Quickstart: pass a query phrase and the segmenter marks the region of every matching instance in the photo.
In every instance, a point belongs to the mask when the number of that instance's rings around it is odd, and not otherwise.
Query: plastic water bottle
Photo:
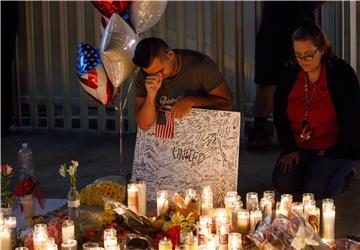
[[[33,157],[32,150],[29,148],[27,143],[22,143],[22,147],[19,151],[18,155],[19,161],[19,176],[20,180],[22,180],[26,177],[32,176],[34,175],[33,162]]]

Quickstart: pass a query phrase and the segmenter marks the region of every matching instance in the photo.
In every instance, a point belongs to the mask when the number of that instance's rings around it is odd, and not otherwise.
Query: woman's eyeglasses
[[[320,49],[316,49],[315,51],[308,55],[300,56],[299,55],[295,55],[295,58],[299,61],[304,60],[306,62],[312,61],[314,58],[314,57],[318,51]]]

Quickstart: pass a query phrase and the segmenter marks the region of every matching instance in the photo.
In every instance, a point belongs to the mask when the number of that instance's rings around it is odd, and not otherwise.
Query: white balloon
[[[149,0],[145,1],[131,1],[129,14],[131,23],[138,34],[143,32],[149,29],[153,26],[159,21],[166,9],[167,1],[154,1]]]
[[[111,17],[105,29],[100,42],[100,51],[102,60],[106,71],[111,81],[115,88],[120,87],[127,77],[134,71],[135,67],[132,61],[137,43],[139,42],[140,38],[133,30],[118,14],[114,13]]]

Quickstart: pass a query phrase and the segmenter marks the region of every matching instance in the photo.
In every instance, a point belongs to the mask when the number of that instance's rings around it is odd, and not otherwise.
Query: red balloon
[[[109,18],[110,18],[113,13],[117,13],[121,15],[122,14],[128,9],[129,5],[129,1],[115,1],[109,0],[103,1],[96,0],[92,1],[93,5],[104,15]]]

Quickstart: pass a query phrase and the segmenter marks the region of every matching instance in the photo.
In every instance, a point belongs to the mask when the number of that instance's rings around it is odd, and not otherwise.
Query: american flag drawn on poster
[[[165,139],[169,139],[173,138],[174,132],[174,123],[173,119],[171,115],[171,112],[167,111],[159,111],[158,113],[155,131],[155,137],[158,138]]]

